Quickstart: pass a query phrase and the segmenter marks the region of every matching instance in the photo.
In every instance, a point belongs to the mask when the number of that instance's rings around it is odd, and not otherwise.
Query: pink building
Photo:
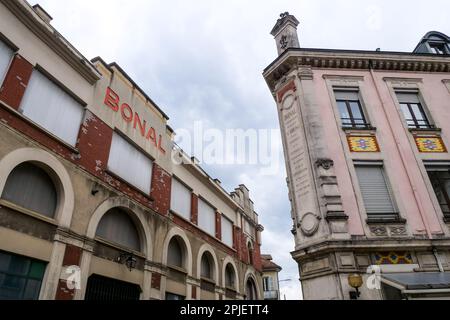
[[[450,38],[438,32],[430,32],[421,41],[413,53],[399,52],[306,49],[300,47],[297,35],[298,19],[285,12],[278,21],[272,32],[277,44],[279,57],[264,70],[264,76],[277,104],[284,145],[296,246],[292,256],[298,262],[305,299],[389,299],[450,298],[450,153]]]

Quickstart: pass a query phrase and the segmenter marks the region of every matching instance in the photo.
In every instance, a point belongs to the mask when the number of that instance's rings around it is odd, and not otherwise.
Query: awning
[[[427,293],[445,293],[450,292],[450,273],[444,273],[432,272],[428,273],[424,272],[420,272],[416,273],[388,274],[382,274],[382,282],[401,291],[404,294]]]

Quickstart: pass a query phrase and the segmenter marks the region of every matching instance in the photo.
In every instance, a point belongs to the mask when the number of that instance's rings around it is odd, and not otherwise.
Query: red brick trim
[[[170,209],[171,189],[171,185],[172,179],[171,175],[154,162],[153,168],[151,192],[150,197],[154,200],[153,205],[153,209],[160,214],[164,216],[168,215]]]
[[[198,197],[196,194],[192,193],[191,204],[191,222],[196,225],[198,225]]]
[[[281,89],[280,89],[277,94],[279,104],[280,103],[282,102],[284,97],[287,92],[292,91],[296,92],[297,88],[296,88],[294,80],[293,80],[290,82]]]
[[[67,288],[66,281],[61,279],[60,278],[58,285],[56,295],[54,300],[65,301],[73,300],[75,296],[75,289],[72,290]]]
[[[220,240],[222,239],[221,221],[222,217],[221,213],[217,211],[216,210],[215,224],[216,234],[216,238]]]
[[[197,299],[197,288],[196,286],[192,286],[192,297],[193,299]]]
[[[0,100],[4,101],[8,105],[17,110],[19,109],[21,102],[33,71],[33,65],[21,56],[18,54],[16,54],[7,73],[4,81],[2,86],[0,90]]]
[[[161,289],[161,278],[162,278],[161,274],[153,272],[152,274],[151,281],[151,288],[159,290]]]

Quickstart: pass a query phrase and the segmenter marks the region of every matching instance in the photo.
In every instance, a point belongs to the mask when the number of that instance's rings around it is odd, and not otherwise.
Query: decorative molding
[[[314,76],[312,69],[310,66],[299,66],[298,71],[298,75],[299,79],[304,80],[313,80]]]
[[[318,230],[320,223],[321,217],[316,214],[310,212],[308,213],[304,214],[300,221],[299,225],[303,234],[306,236],[311,236],[315,234]]]
[[[417,146],[420,153],[447,153],[447,149],[444,142],[442,138],[438,136],[415,136],[414,138]]]
[[[407,235],[407,230],[405,226],[391,226],[393,227],[389,227],[389,231],[392,237],[393,236],[398,236]]]
[[[376,136],[372,135],[366,136],[356,136],[348,135],[347,138],[348,144],[351,152],[360,152],[358,153],[367,152],[376,153],[380,152],[380,149]]]
[[[321,167],[326,170],[327,170],[331,169],[334,165],[334,161],[330,159],[318,159],[316,162],[317,167]]]
[[[387,236],[388,234],[387,228],[384,226],[372,226],[371,225],[370,230],[373,235],[380,236]]]

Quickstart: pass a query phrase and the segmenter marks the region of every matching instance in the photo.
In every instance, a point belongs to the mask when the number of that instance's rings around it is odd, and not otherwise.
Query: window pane
[[[114,132],[108,163],[108,169],[128,182],[132,185],[138,188],[147,194],[150,194],[152,173],[152,162],[149,158],[118,134]]]
[[[190,220],[191,216],[191,203],[192,195],[191,191],[180,182],[176,178],[172,179],[171,202],[171,210],[180,215],[187,220]]]
[[[215,236],[215,209],[213,208],[204,201],[200,199],[199,198],[198,217],[199,221],[198,219],[199,226],[202,230],[206,232],[212,236]]]
[[[349,114],[348,109],[345,101],[339,101],[337,102],[341,116],[342,119],[344,120],[348,120],[350,117],[350,112]]]
[[[222,229],[222,241],[227,245],[230,247],[233,247],[233,223],[225,217],[222,217],[222,221],[221,225]]]
[[[450,212],[449,204],[450,194],[450,176],[448,172],[442,171],[429,171],[428,174],[435,193],[443,213],[448,215]]]
[[[350,104],[351,110],[354,118],[357,119],[362,119],[364,118],[361,112],[360,106],[359,102],[349,102]]]
[[[382,167],[372,166],[358,166],[356,169],[361,191],[366,209],[368,215],[375,214],[395,214],[396,210],[392,199],[391,192],[384,175],[384,171]]]
[[[32,75],[24,95],[21,107],[24,115],[56,136],[75,147],[77,140],[85,108],[40,72],[35,70]]]
[[[16,255],[0,252],[0,300],[38,300],[41,285],[45,270],[45,263],[24,257]]]
[[[406,120],[409,121],[413,118],[412,117],[411,113],[407,104],[400,104],[401,108],[401,109]]]
[[[13,51],[5,44],[1,41],[0,42],[0,85],[3,80],[7,72],[7,70],[12,59],[13,53]]]
[[[426,118],[424,114],[420,105],[416,104],[412,104],[410,105],[417,120],[426,120]]]
[[[15,168],[8,177],[2,196],[2,198],[24,208],[31,210],[51,218],[53,218],[55,214],[57,203],[57,192],[54,184],[52,180],[44,170],[30,163],[23,163]]]
[[[167,263],[169,266],[173,266],[181,268],[184,268],[183,259],[183,251],[181,246],[179,242],[180,241],[175,238],[174,238],[170,241],[168,249],[168,259]]]
[[[134,223],[127,213],[120,209],[114,208],[104,215],[99,224],[97,230],[96,235],[104,239],[120,245],[124,247],[132,249],[136,251],[140,251],[141,250],[139,234]]]

